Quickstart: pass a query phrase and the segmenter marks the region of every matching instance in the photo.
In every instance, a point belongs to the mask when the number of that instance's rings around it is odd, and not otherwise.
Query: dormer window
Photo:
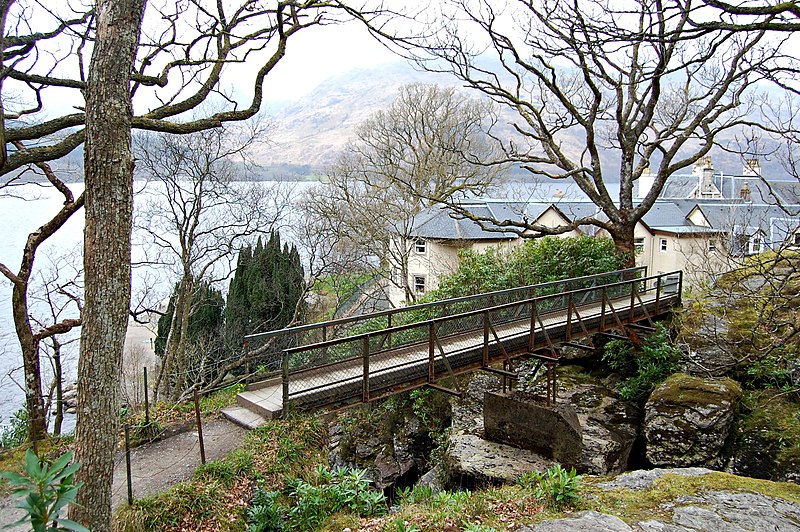
[[[414,248],[416,253],[421,254],[425,254],[427,249],[426,242],[425,240],[416,240],[414,244]]]

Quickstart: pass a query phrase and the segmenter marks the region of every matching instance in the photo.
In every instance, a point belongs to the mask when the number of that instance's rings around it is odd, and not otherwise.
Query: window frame
[[[660,251],[663,252],[667,252],[668,250],[668,240],[665,238],[660,238],[659,247]]]
[[[418,254],[423,255],[427,253],[427,241],[423,239],[416,239],[414,242],[414,251]]]
[[[427,276],[423,274],[412,274],[412,284],[411,282],[412,291],[416,294],[425,294],[427,291]],[[422,283],[417,283],[420,279]]]

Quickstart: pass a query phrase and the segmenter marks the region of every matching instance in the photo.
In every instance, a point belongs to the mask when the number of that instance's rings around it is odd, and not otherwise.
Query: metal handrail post
[[[489,316],[488,311],[483,312],[483,332],[484,336],[483,345],[482,364],[484,368],[489,366]]]
[[[283,416],[288,412],[289,398],[289,354],[283,351],[282,356],[282,404]]]
[[[569,342],[571,339],[572,317],[573,295],[570,291],[568,295],[567,310],[567,321],[566,334],[566,338]]]
[[[655,305],[656,315],[660,314],[660,305],[661,287],[661,283],[662,277],[660,274],[657,278],[656,283],[656,294]]]
[[[605,310],[607,299],[607,295],[606,286],[604,285],[601,291],[601,306],[600,329],[601,331],[605,331]]]
[[[435,323],[430,321],[429,326],[429,351],[428,374],[428,382],[431,383],[435,382],[435,361],[434,357],[435,353]]]
[[[370,349],[369,344],[369,336],[365,336],[362,340],[363,371],[362,395],[362,399],[365,403],[369,402],[369,397],[370,393],[369,388],[369,353]]]
[[[636,290],[636,285],[637,281],[633,280],[635,281],[631,281],[630,299],[629,314],[629,321],[631,324],[634,320],[634,310]]]

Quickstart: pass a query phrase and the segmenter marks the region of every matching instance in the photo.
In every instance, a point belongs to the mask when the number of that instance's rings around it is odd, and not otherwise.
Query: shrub
[[[577,474],[574,468],[567,470],[557,464],[543,472],[529,472],[518,479],[518,484],[525,488],[533,490],[536,497],[545,501],[552,506],[559,507],[574,505],[579,499],[581,476]]]
[[[28,437],[28,414],[26,409],[20,409],[12,415],[9,426],[4,428],[0,434],[0,447],[7,448],[17,447],[25,443]]]
[[[681,357],[681,351],[671,343],[666,330],[662,325],[658,324],[655,332],[646,339],[639,353],[635,353],[631,344],[623,340],[614,340],[606,344],[602,358],[611,368],[620,372],[624,377],[619,386],[620,395],[626,400],[639,401],[644,401],[656,386],[678,370]]]

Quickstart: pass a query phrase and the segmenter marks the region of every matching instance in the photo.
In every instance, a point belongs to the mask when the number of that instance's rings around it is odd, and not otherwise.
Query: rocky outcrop
[[[725,470],[734,474],[769,480],[800,483],[800,435],[798,429],[797,404],[789,397],[778,394],[764,394],[755,399],[751,396],[749,410],[741,409],[736,421],[733,435],[723,452],[726,459]]]
[[[425,471],[429,469],[430,454],[435,445],[430,433],[430,428],[424,425],[420,419],[410,411],[399,409],[393,413],[392,419],[382,418],[371,423],[368,417],[357,424],[346,428],[341,422],[333,423],[329,428],[329,437],[330,445],[329,460],[331,467],[347,467],[364,469],[376,488],[383,489],[396,484],[404,485],[413,483]]]
[[[718,468],[721,464],[720,452],[728,436],[742,391],[740,385],[731,379],[705,379],[676,373],[655,389],[646,404],[643,431],[646,442],[646,457],[653,465],[682,467],[693,466],[706,466]]]
[[[738,532],[768,530],[781,532],[800,531],[800,505],[780,499],[756,493],[747,493],[718,491],[705,494],[699,497],[687,497],[679,501],[672,514],[671,519],[665,520],[652,519],[638,522],[632,527],[617,517],[592,511],[582,512],[576,517],[543,522],[531,527],[519,527],[516,531],[539,532],[602,532],[606,531],[619,532],[639,531],[648,532],[726,531]]]
[[[553,461],[546,459],[531,451],[485,440],[472,434],[457,433],[450,436],[445,454],[445,466],[448,483],[454,487],[466,487],[470,488],[487,484],[512,483],[524,474],[533,471],[543,471],[555,464]]]
[[[569,518],[553,520],[517,528],[518,531],[533,532],[565,532],[578,531],[585,532],[604,531],[625,532],[632,531],[659,532],[725,531],[736,532],[769,530],[783,532],[800,531],[800,504],[752,491],[733,491],[715,490],[692,496],[685,495],[663,501],[659,504],[657,513],[665,516],[658,519],[634,520],[626,523],[616,516],[590,511],[582,512]],[[619,490],[642,491],[651,489],[656,481],[664,475],[697,476],[713,472],[703,468],[683,468],[631,472],[595,486],[605,490]]]

